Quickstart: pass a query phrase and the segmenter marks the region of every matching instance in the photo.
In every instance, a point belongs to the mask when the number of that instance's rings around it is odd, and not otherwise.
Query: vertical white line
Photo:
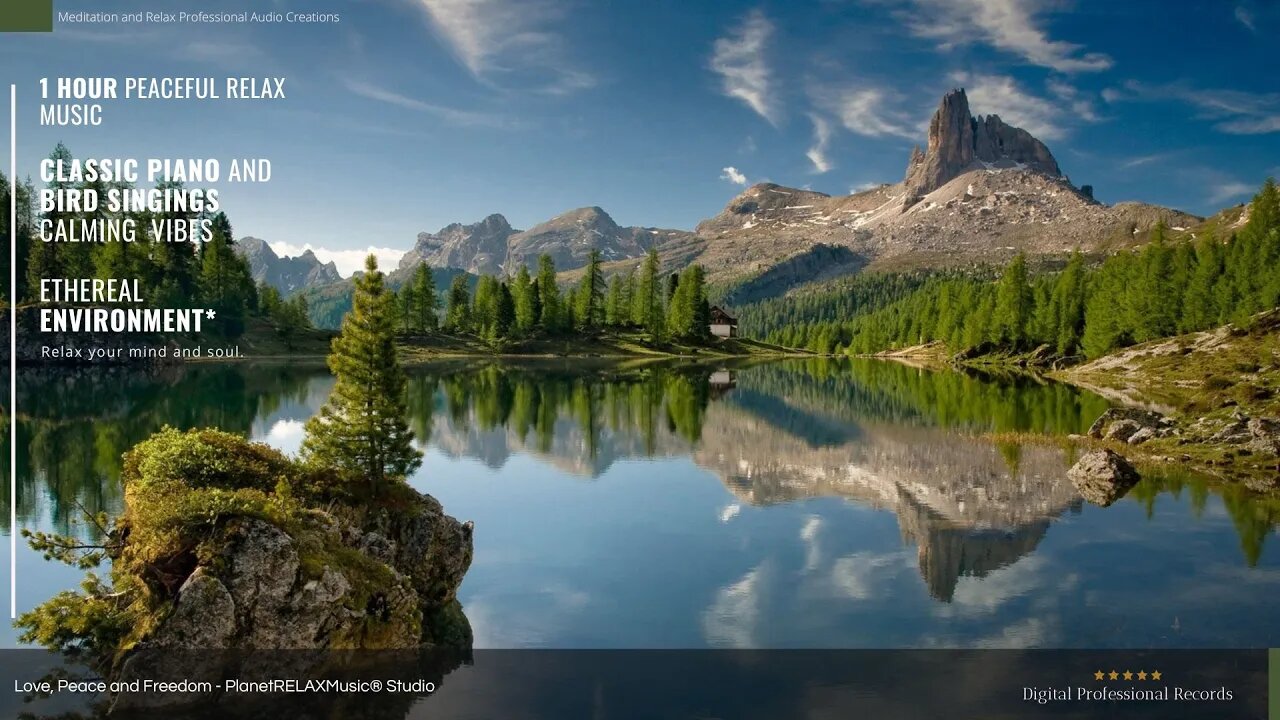
[[[17,619],[17,572],[16,568],[17,554],[17,494],[16,485],[17,453],[16,361],[17,257],[16,230],[18,219],[16,213],[17,180],[16,159],[16,84],[11,84],[10,141],[10,265],[9,300],[10,332],[9,445],[10,525],[10,585],[11,619]]]

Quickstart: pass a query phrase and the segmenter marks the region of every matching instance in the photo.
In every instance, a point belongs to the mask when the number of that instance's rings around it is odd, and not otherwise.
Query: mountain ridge
[[[511,275],[545,253],[552,257],[563,281],[573,280],[595,249],[599,251],[609,273],[634,267],[649,249],[657,248],[665,270],[677,270],[695,262],[704,266],[710,283],[729,288],[751,283],[767,297],[783,293],[793,286],[868,270],[916,269],[998,264],[1018,253],[1056,257],[1076,250],[1099,254],[1141,244],[1158,222],[1175,229],[1198,226],[1204,219],[1178,210],[1142,202],[1099,203],[1088,185],[1077,186],[1063,171],[1048,146],[1026,130],[1007,124],[997,114],[974,115],[963,87],[944,94],[930,122],[924,148],[913,148],[901,180],[844,196],[764,182],[748,187],[690,231],[618,225],[602,207],[587,206],[569,210],[522,231],[497,212],[471,224],[452,223],[435,232],[422,232],[389,275],[395,285],[420,264],[475,274]]]
[[[926,149],[913,148],[902,181],[842,196],[766,183],[753,185],[729,201],[721,212],[699,223],[695,231],[698,248],[681,248],[688,261],[703,264],[710,281],[725,285],[741,283],[787,264],[793,277],[830,278],[867,268],[940,267],[1003,262],[1017,252],[1039,255],[1107,251],[1141,243],[1158,221],[1172,227],[1198,224],[1202,218],[1170,208],[1132,201],[1108,206],[1095,200],[1090,186],[1077,187],[1062,171],[1048,147],[1023,129],[1005,124],[997,115],[973,116],[962,88],[945,94],[930,122]],[[833,264],[832,248],[839,256]]]
[[[450,223],[435,233],[423,232],[418,234],[414,247],[400,259],[399,269],[411,268],[422,262],[436,268],[449,267],[477,274],[514,274],[522,264],[532,269],[541,254],[549,254],[560,270],[573,269],[587,264],[591,250],[598,250],[605,261],[638,257],[663,240],[690,234],[684,231],[647,227],[619,226],[608,213],[597,205],[571,209],[522,231],[512,227],[503,215],[494,213],[475,223]]]
[[[252,236],[245,236],[236,241],[233,249],[248,262],[251,274],[255,282],[264,282],[278,290],[284,296],[305,288],[336,282],[342,279],[334,262],[322,263],[309,248],[297,257],[278,256],[266,241]]]

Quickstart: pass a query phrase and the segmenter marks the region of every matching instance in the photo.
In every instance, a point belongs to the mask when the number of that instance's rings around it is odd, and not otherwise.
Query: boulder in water
[[[1124,457],[1109,449],[1098,449],[1084,454],[1068,472],[1068,476],[1081,496],[1090,502],[1103,507],[1108,506],[1127,493],[1140,479],[1139,474]]]

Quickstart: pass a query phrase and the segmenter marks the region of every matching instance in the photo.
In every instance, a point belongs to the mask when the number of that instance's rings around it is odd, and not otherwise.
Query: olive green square
[[[1280,720],[1280,649],[1269,649],[1269,714],[1270,720]]]
[[[54,15],[53,6],[53,0],[0,0],[0,32],[52,32]]]

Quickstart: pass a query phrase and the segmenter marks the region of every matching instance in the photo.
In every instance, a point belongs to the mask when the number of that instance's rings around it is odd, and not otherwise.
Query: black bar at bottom
[[[92,717],[241,718],[448,719],[495,718],[628,720],[634,718],[764,719],[809,718],[1033,719],[1038,718],[1199,718],[1257,720],[1267,717],[1267,651],[1261,650],[1090,651],[1086,650],[741,650],[482,650],[471,653],[325,652],[264,651],[250,653],[159,651],[139,653],[118,680],[123,685],[103,693],[93,672],[53,654],[35,650],[0,650],[0,717]]]

